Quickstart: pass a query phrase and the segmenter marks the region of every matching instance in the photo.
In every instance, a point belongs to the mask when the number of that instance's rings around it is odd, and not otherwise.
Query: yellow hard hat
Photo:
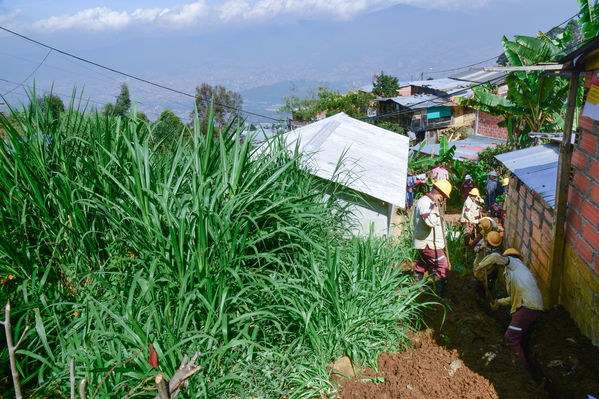
[[[442,179],[444,180],[438,180],[432,185],[447,198],[449,198],[451,193],[452,189],[451,183],[447,180]]]
[[[502,243],[502,237],[499,233],[495,231],[492,231],[487,234],[486,239],[489,244],[493,247],[499,247]]]
[[[509,185],[509,178],[504,178],[502,182],[502,186],[506,186]]]
[[[492,226],[491,220],[487,218],[483,218],[480,222],[479,224],[483,229],[487,230],[491,228]]]
[[[520,253],[517,249],[513,248],[507,248],[503,253],[504,256],[514,255],[521,259],[522,259],[522,257]]]
[[[476,188],[474,188],[470,190],[469,195],[480,196],[480,193],[478,189]]]

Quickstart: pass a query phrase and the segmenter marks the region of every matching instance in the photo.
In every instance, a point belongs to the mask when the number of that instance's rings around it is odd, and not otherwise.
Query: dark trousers
[[[438,279],[446,279],[448,275],[449,267],[447,258],[443,249],[438,249],[434,250],[427,247],[424,249],[418,249],[418,260],[413,270],[418,273],[423,273],[428,270],[430,272]]]
[[[513,314],[512,319],[504,336],[505,340],[508,345],[517,355],[522,365],[526,368],[528,368],[528,363],[526,358],[524,349],[531,329],[535,322],[541,314],[541,310],[536,310],[525,307],[521,307]]]

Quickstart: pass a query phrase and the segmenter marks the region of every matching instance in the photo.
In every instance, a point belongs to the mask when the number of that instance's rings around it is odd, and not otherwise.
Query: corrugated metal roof
[[[427,80],[413,81],[409,82],[408,85],[420,87],[424,87],[449,93],[450,95],[453,90],[454,91],[465,88],[469,88],[470,83],[457,80],[449,78],[442,78],[440,79]]]
[[[536,192],[553,208],[555,203],[555,199],[559,153],[559,145],[551,144],[537,146],[498,155],[495,157],[501,162],[523,182],[527,186]]]
[[[453,158],[461,160],[478,160],[478,153],[489,147],[495,146],[499,144],[505,144],[505,142],[501,140],[493,139],[481,136],[469,136],[463,140],[453,141],[449,142],[449,147],[455,146],[456,150]],[[427,154],[439,154],[440,144],[425,144],[420,152]],[[411,150],[418,151],[421,145],[411,146]]]
[[[330,181],[335,171],[340,157],[344,154],[344,163],[340,170],[341,173],[350,172],[356,177],[344,185],[355,190],[401,207],[405,207],[405,199],[409,144],[408,138],[404,136],[359,120],[354,119],[343,113],[340,113],[285,134],[288,145],[293,145],[299,139],[300,151],[311,155],[310,164],[313,168],[313,174]]]
[[[495,72],[485,71],[483,66],[478,68],[473,68],[463,72],[461,72],[450,77],[452,79],[453,79],[475,83],[485,83],[490,82],[496,85],[500,85],[504,83],[505,79],[508,75],[506,72],[496,71]]]
[[[431,107],[440,106],[445,104],[449,101],[434,95],[426,94],[416,94],[418,95],[402,96],[395,97],[389,98],[379,98],[374,101],[386,101],[390,100],[405,107],[412,109],[423,109]]]

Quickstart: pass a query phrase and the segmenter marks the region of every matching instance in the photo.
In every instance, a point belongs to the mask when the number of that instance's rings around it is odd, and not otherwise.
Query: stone
[[[331,374],[336,374],[343,377],[355,377],[355,371],[352,360],[346,355],[332,363],[327,366],[327,371]]]
[[[455,359],[457,360],[453,360],[450,365],[449,375],[452,376],[464,365],[463,361],[459,359]]]

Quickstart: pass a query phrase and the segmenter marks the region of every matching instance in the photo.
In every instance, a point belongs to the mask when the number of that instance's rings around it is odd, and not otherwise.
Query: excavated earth
[[[599,349],[582,335],[568,313],[561,308],[545,311],[537,322],[529,342],[529,356],[532,368],[532,375],[521,367],[504,343],[503,336],[510,319],[508,307],[492,312],[484,300],[479,300],[476,293],[473,276],[469,275],[460,277],[452,273],[447,287],[448,307],[444,310],[441,305],[427,311],[425,316],[426,326],[412,335],[411,340],[413,348],[402,353],[385,353],[378,358],[378,373],[371,369],[365,369],[355,378],[343,381],[338,398],[441,398],[445,399],[474,398],[545,398],[582,399],[599,398]]]

